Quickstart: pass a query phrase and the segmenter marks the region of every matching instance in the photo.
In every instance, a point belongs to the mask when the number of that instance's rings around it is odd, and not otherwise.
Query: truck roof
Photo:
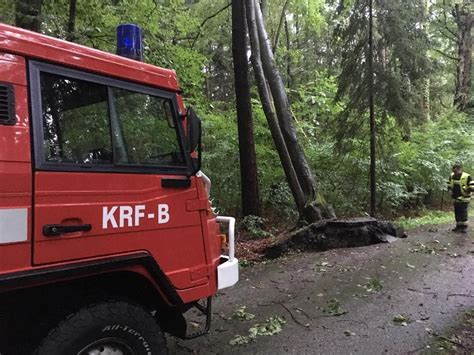
[[[159,87],[167,90],[180,91],[178,81],[174,70],[166,69],[155,66],[91,48],[8,25],[0,23],[0,52],[6,52],[23,56],[28,58],[89,71],[140,83]]]

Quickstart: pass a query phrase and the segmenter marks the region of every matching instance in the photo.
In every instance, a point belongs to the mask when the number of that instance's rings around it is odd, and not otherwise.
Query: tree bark
[[[301,186],[299,177],[280,126],[272,101],[271,94],[267,85],[264,69],[261,56],[262,50],[260,41],[256,15],[260,11],[257,7],[255,0],[246,0],[247,16],[252,53],[252,62],[259,92],[263,107],[277,151],[279,155],[288,183],[293,195],[301,219],[311,222],[320,220],[324,217],[331,218],[335,217],[333,210],[322,205],[315,201],[309,201]],[[271,52],[268,40],[265,44],[266,50]]]
[[[456,4],[453,10],[453,14],[458,29],[457,34],[458,58],[454,99],[454,105],[459,111],[464,112],[471,106],[471,71],[472,65],[473,45],[472,30],[474,19],[473,13],[470,10],[469,6]]]
[[[290,49],[291,49],[289,28],[287,19],[285,17],[284,27],[285,25],[286,45],[286,60],[287,88],[291,88],[293,80],[292,81],[291,61]]]
[[[274,54],[276,50],[277,49],[280,35],[283,24],[284,22],[285,24],[285,30],[287,30],[286,11],[290,0],[286,0],[283,6],[283,8],[280,17],[278,26],[274,37],[273,46],[273,50]]]
[[[66,40],[71,42],[75,40],[75,30],[76,10],[77,0],[70,0],[69,7],[69,15],[67,27],[67,31]]]
[[[263,23],[262,14],[259,7],[255,7],[256,26],[257,26],[263,70],[268,81],[275,106],[276,113],[283,136],[301,187],[305,196],[305,200],[307,205],[313,201],[316,195],[315,180],[304,153],[298,142],[296,131],[293,122],[293,118],[290,107],[284,84],[274,59],[273,53],[271,49],[271,45]]]
[[[267,0],[259,0],[260,8],[262,12],[263,16],[263,18],[265,21],[268,17],[269,8],[268,7]]]
[[[369,111],[370,129],[370,205],[370,215],[374,218],[376,211],[376,133],[374,111],[374,79],[373,56],[373,0],[369,0],[369,42],[367,54],[368,76]]]
[[[253,215],[260,216],[260,204],[257,167],[253,128],[252,111],[250,97],[250,87],[248,77],[248,68],[245,13],[245,6],[242,0],[232,0],[232,48],[234,68],[234,74],[239,145],[241,184],[242,216]]]
[[[15,6],[15,22],[16,26],[40,33],[41,21],[41,11],[43,0],[17,0]]]
[[[304,218],[305,200],[303,192],[300,185],[289,154],[274,111],[269,90],[266,81],[262,65],[260,54],[260,47],[255,17],[255,5],[254,0],[246,0],[246,8],[247,20],[252,52],[251,59],[261,102],[272,136],[275,146],[280,158],[285,175],[301,218]]]

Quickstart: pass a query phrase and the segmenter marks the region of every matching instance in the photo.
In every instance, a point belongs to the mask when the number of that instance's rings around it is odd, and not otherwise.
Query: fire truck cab
[[[184,339],[207,333],[211,318],[211,298],[220,289],[234,285],[238,280],[238,263],[234,255],[234,218],[215,216],[208,198],[210,180],[200,172],[200,121],[193,111],[185,109],[175,72],[137,61],[6,25],[0,23],[0,352],[10,354],[34,353],[43,354],[148,354],[167,353],[162,331]],[[204,330],[189,335],[183,314],[194,306],[206,315]]]

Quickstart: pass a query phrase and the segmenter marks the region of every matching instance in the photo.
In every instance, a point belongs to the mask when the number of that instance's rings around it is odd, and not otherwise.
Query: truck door
[[[31,263],[31,192],[31,167],[30,140],[26,78],[26,63],[23,57],[6,53],[0,52],[0,258],[1,262],[0,273],[29,267]]]
[[[33,61],[30,65],[30,75],[34,137],[35,172],[34,189],[34,264],[55,263],[137,251],[146,251],[152,254],[177,289],[183,289],[205,283],[208,276],[199,209],[189,207],[198,197],[195,178],[189,178],[190,164],[189,157],[185,154],[182,123],[178,111],[175,93],[151,88],[83,72],[58,67]]]

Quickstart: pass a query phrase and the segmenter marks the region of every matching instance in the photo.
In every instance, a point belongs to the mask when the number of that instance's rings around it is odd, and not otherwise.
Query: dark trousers
[[[469,202],[466,202],[454,201],[454,209],[456,224],[456,228],[461,229],[467,229],[468,225],[468,208]]]

